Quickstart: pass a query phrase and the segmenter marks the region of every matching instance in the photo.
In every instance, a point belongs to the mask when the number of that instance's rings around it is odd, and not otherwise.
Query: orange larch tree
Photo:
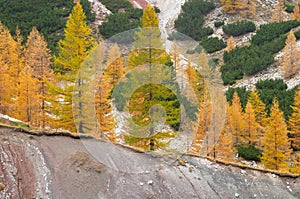
[[[240,12],[242,16],[246,17],[247,19],[250,18],[254,18],[256,14],[256,10],[257,0],[241,0],[241,4],[242,4]]]
[[[233,137],[233,142],[235,146],[246,143],[245,137],[245,133],[243,132],[244,124],[243,120],[241,120],[242,116],[242,109],[241,105],[240,100],[237,93],[235,91],[232,101],[232,105],[228,107],[227,112],[228,116],[228,120],[229,124]]]
[[[107,65],[106,72],[107,76],[110,80],[109,82],[114,86],[117,84],[120,79],[124,74],[124,59],[120,51],[120,49],[118,45],[116,44],[114,44],[109,53],[107,61]]]
[[[98,128],[95,136],[107,140],[114,142],[116,142],[116,138],[114,132],[114,119],[112,113],[112,107],[111,103],[112,101],[109,96],[110,96],[111,89],[113,88],[112,84],[110,84],[108,76],[106,73],[102,74],[97,85],[97,90],[95,98],[96,115],[98,120]]]
[[[286,40],[286,42],[285,46],[283,50],[283,57],[281,63],[281,70],[285,78],[290,78],[292,77],[299,71],[300,67],[300,53],[297,47],[296,37],[295,36],[293,30],[291,30]]]
[[[292,106],[293,112],[289,119],[289,125],[291,133],[293,138],[292,143],[293,148],[297,150],[300,150],[300,89],[298,86],[298,88],[295,95],[294,101],[294,105]]]
[[[245,136],[245,139],[249,142],[246,144],[257,144],[259,140],[259,134],[260,128],[259,130],[259,125],[256,121],[255,114],[255,112],[251,104],[252,103],[247,103],[245,110],[245,113],[241,114],[244,116],[242,117],[244,125],[243,132]]]
[[[20,83],[19,87],[20,93],[16,103],[19,111],[19,115],[17,115],[17,119],[18,119],[27,123],[33,126],[37,126],[39,118],[38,109],[39,111],[39,104],[40,98],[38,90],[38,83],[37,79],[33,77],[33,71],[31,67],[27,66],[21,71],[20,76]]]
[[[36,78],[37,82],[38,94],[40,97],[38,102],[39,106],[37,111],[39,116],[38,121],[39,119],[39,124],[36,124],[40,127],[45,128],[50,119],[47,114],[51,111],[48,109],[49,99],[49,93],[48,89],[47,82],[52,82],[54,77],[52,69],[50,68],[51,62],[51,58],[50,51],[47,47],[47,44],[44,38],[38,31],[34,26],[29,36],[26,43],[25,54],[25,64],[31,68],[33,73],[34,78]]]
[[[8,72],[9,66],[9,60],[7,50],[8,47],[9,49],[9,44],[8,42],[9,40],[13,42],[12,38],[8,30],[5,26],[0,23],[0,113],[4,114],[8,114],[9,108],[11,104],[10,86],[11,81],[10,76]]]
[[[222,160],[225,161],[233,161],[235,156],[235,151],[233,143],[233,138],[231,129],[228,118],[228,114],[222,131],[215,146],[216,159]],[[227,108],[229,108],[229,105],[227,105]]]
[[[230,36],[228,39],[227,44],[226,51],[229,52],[235,48],[236,46],[233,36]]]
[[[296,4],[292,13],[291,14],[291,19],[294,20],[300,20],[300,11],[299,6],[300,5]]]
[[[273,13],[271,18],[270,21],[271,22],[278,22],[285,21],[287,17],[286,18],[286,14],[285,10],[286,8],[284,4],[284,0],[278,0],[278,2],[275,7],[272,13]]]
[[[239,9],[241,9],[242,4],[241,3],[239,0],[220,0],[220,1],[222,4],[222,9],[225,13],[230,14],[235,14],[237,13]]]
[[[263,149],[261,161],[264,166],[268,169],[283,171],[285,172],[289,170],[290,165],[289,160],[291,156],[292,149],[290,147],[290,142],[288,136],[288,132],[284,117],[282,112],[279,108],[278,100],[274,99],[273,105],[270,116],[267,121],[266,129],[264,135],[262,143],[263,145]]]

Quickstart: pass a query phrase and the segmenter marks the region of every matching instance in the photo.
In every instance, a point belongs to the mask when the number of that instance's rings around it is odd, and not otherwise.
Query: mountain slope
[[[35,197],[42,198],[161,198],[269,198],[300,198],[300,178],[279,177],[273,174],[250,170],[242,170],[237,167],[220,165],[201,158],[184,156],[185,164],[181,159],[180,163],[171,157],[164,157],[136,152],[130,149],[91,139],[80,140],[61,136],[43,137],[31,136],[10,128],[0,127],[0,198],[31,198]],[[88,152],[90,146],[97,147],[93,153],[94,157]]]

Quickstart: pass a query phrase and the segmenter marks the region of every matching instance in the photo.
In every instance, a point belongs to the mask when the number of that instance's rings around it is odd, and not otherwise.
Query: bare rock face
[[[300,178],[280,177],[273,174],[230,166],[221,165],[202,158],[183,156],[177,160],[170,156],[164,156],[140,153],[125,147],[91,139],[83,140],[60,136],[44,136],[40,137],[28,135],[8,128],[0,127],[0,198],[73,198],[182,198],[287,198],[291,199],[300,197]],[[94,152],[90,154],[89,145],[96,147]]]

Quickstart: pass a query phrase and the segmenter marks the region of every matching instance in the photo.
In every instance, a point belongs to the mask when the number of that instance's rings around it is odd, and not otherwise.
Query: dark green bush
[[[237,92],[238,95],[241,103],[241,106],[243,110],[244,111],[247,104],[248,99],[250,92],[246,90],[246,87],[239,87],[235,88],[229,87],[228,91],[225,93],[227,101],[231,106],[232,102],[232,101],[234,93]]]
[[[106,6],[106,8],[113,12],[113,13],[117,13],[119,10],[120,9],[125,9],[125,11],[130,11],[128,10],[133,9],[133,7],[131,3],[129,1],[125,0],[101,0],[101,3]]]
[[[175,22],[175,28],[180,32],[185,34],[198,41],[199,41],[204,38],[213,33],[213,30],[210,28],[203,28],[204,20],[204,16],[214,9],[215,7],[214,3],[202,0],[188,0],[182,7],[182,13],[180,14]]]
[[[300,31],[296,31],[295,33],[294,31],[294,34],[297,40],[300,39]]]
[[[250,144],[252,145],[244,146],[238,146],[238,151],[239,155],[245,159],[246,160],[260,161],[261,155],[262,157],[262,152],[258,149],[254,146],[256,145]]]
[[[229,52],[224,53],[223,57],[225,64],[221,67],[220,71],[222,72],[222,78],[225,85],[230,84],[234,84],[236,79],[242,79],[244,74],[248,75],[252,75],[267,68],[271,64],[275,61],[271,51],[265,51],[264,48],[253,45],[250,46],[247,46],[235,49]]]
[[[108,16],[108,21],[103,23],[99,28],[100,33],[106,38],[109,38],[119,33],[129,30],[137,28],[140,26],[140,22],[139,19],[142,15],[142,10],[135,9],[130,12],[122,13],[118,13]]]
[[[223,56],[224,64],[221,68],[222,76],[223,81],[225,85],[229,84],[231,85],[235,83],[235,80],[242,79],[244,75],[253,75],[267,68],[270,64],[274,63],[274,59],[273,54],[278,52],[284,48],[287,34],[291,28],[296,27],[300,24],[300,22],[294,21],[288,21],[286,22],[274,23],[260,26],[262,28],[256,32],[258,33],[252,37],[252,44],[249,46],[237,48],[229,52],[225,52]],[[296,31],[295,36],[300,39],[300,31]]]
[[[285,1],[285,5],[286,9],[285,11],[289,13],[292,13],[294,9],[295,6],[287,3]],[[300,4],[297,5],[300,7]]]
[[[72,0],[52,0],[50,1],[44,0],[16,1],[0,0],[0,19],[3,24],[9,29],[13,35],[17,26],[21,29],[21,33],[24,37],[24,42],[34,26],[38,29],[48,42],[48,47],[55,52],[56,44],[63,36],[63,29],[65,25],[68,15],[70,14],[74,4]],[[95,15],[91,13],[90,2],[87,0],[81,0],[81,3],[85,12],[87,16],[87,20],[90,22],[95,20]]]
[[[214,24],[215,27],[219,27],[223,25],[224,25],[224,21],[215,21]]]
[[[201,46],[205,49],[207,53],[211,53],[221,50],[226,47],[226,43],[223,40],[216,37],[211,37],[206,39],[201,42],[200,43]]]
[[[266,104],[266,109],[269,115],[271,109],[274,98],[275,96],[279,103],[279,107],[284,113],[285,119],[288,120],[288,118],[292,113],[292,109],[291,107],[294,103],[294,97],[296,88],[290,89],[292,90],[287,90],[287,86],[284,82],[283,80],[279,79],[272,79],[268,80],[262,81],[257,82],[256,87],[260,95],[261,100]]]
[[[254,32],[256,29],[256,27],[254,23],[250,21],[240,21],[238,22],[237,22],[223,26],[223,30],[226,34],[234,36],[238,36],[249,32]]]
[[[272,23],[268,24],[261,25],[259,30],[257,32],[252,38],[251,43],[257,45],[262,45],[267,42],[269,42],[282,35],[289,32],[291,29],[296,27],[300,25],[300,21],[294,21],[289,21]]]

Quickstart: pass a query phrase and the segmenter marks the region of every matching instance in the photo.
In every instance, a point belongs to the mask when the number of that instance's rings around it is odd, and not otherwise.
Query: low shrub
[[[249,160],[260,161],[261,155],[262,157],[262,152],[258,149],[256,148],[254,144],[250,144],[252,145],[244,146],[238,146],[238,151],[239,155],[245,159],[245,160]]]
[[[205,49],[207,53],[212,53],[223,49],[226,47],[226,43],[223,40],[216,37],[211,37],[206,39],[201,42],[200,43],[201,46]]]
[[[237,22],[223,26],[223,30],[226,34],[234,36],[238,36],[249,32],[254,32],[256,29],[256,27],[254,23],[250,21],[240,21],[238,22]]]

